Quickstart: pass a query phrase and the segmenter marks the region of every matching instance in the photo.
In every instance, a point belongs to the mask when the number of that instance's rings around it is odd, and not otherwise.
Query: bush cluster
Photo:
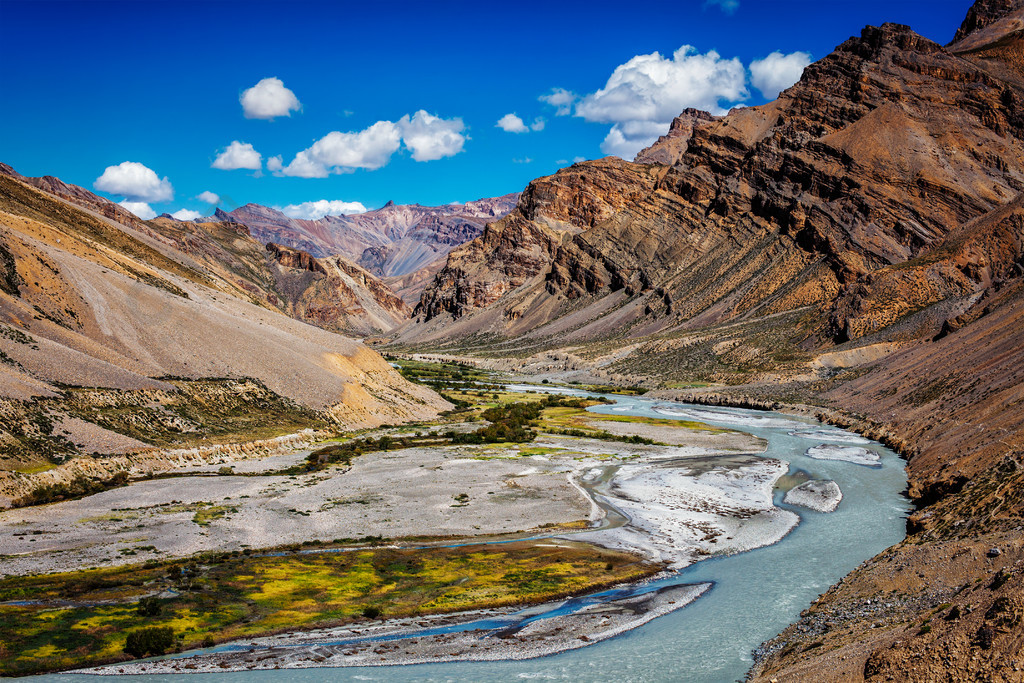
[[[128,634],[124,648],[125,652],[136,657],[143,657],[149,655],[161,655],[174,645],[174,633],[172,627],[146,627]]]

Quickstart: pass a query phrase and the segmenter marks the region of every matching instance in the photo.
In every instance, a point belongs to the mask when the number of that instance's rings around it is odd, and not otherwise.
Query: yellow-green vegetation
[[[174,650],[194,648],[228,640],[365,620],[368,616],[397,617],[531,603],[599,589],[619,582],[638,580],[660,569],[630,555],[581,544],[518,541],[504,544],[406,550],[376,547],[297,554],[292,551],[259,556],[236,553],[201,556],[185,562],[151,561],[141,565],[0,580],[0,602],[24,600],[30,604],[0,604],[0,617],[4,624],[0,641],[0,675],[23,675],[124,660],[128,636],[146,629],[172,629]],[[170,595],[168,588],[178,592],[174,597],[139,600],[144,595]]]
[[[200,504],[194,513],[192,521],[200,526],[208,526],[212,521],[223,517],[230,512],[237,512],[236,508],[223,505],[204,504]]]
[[[608,422],[614,422],[664,426],[684,429],[716,432],[727,431],[701,422],[682,420],[641,416],[616,415],[588,412],[583,408],[558,406],[545,409],[542,414],[542,426],[551,429],[565,428],[598,431],[593,423]]]
[[[609,422],[619,422],[662,426],[711,432],[722,432],[731,430],[716,427],[697,421],[662,418],[656,418],[641,416],[612,415],[596,413],[586,413],[584,418],[588,421]]]

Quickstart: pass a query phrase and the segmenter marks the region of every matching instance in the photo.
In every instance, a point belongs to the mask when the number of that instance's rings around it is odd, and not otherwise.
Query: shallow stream
[[[808,478],[836,480],[842,490],[844,498],[834,513],[820,513],[781,503],[783,491],[776,491],[775,504],[799,514],[801,523],[779,543],[740,554],[709,558],[638,589],[650,591],[662,586],[711,582],[714,586],[693,603],[617,637],[583,648],[532,660],[489,662],[465,662],[389,667],[318,668],[209,674],[154,675],[142,677],[149,683],[168,681],[303,683],[326,681],[499,681],[526,679],[598,681],[658,681],[729,682],[741,679],[752,664],[752,650],[796,620],[803,608],[857,565],[903,538],[909,503],[901,494],[907,484],[901,459],[875,441],[856,444],[881,457],[875,467],[842,460],[819,460],[804,455],[810,447],[826,444],[842,445],[865,440],[805,418],[777,413],[684,405],[637,397],[609,396],[616,404],[592,407],[593,412],[662,418],[697,419],[715,425],[748,432],[767,440],[768,448],[762,455],[790,462],[790,483]],[[108,681],[106,677],[57,674],[33,678],[40,681]],[[559,614],[573,607],[571,602],[552,611]],[[529,619],[544,617],[531,608]]]

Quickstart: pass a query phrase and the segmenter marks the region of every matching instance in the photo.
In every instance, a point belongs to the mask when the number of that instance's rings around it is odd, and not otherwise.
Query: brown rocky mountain
[[[307,251],[317,257],[341,254],[387,282],[400,282],[397,287],[409,303],[415,303],[424,284],[440,267],[439,260],[443,260],[451,249],[478,236],[486,223],[504,216],[514,207],[517,196],[513,195],[483,199],[467,203],[430,207],[389,203],[380,209],[354,215],[329,216],[316,220],[293,219],[274,209],[251,203],[230,212],[219,212],[215,218],[236,221],[246,225],[257,240],[265,243],[272,242]]]
[[[285,248],[268,248],[252,238],[247,228],[220,210],[216,222],[179,221],[167,215],[148,221],[143,221],[113,202],[53,177],[26,178],[4,164],[0,172],[82,208],[97,216],[113,220],[130,229],[188,256],[193,264],[216,276],[217,287],[259,305],[276,309],[292,317],[332,331],[361,336],[388,331],[407,320],[412,309],[378,279],[342,257],[319,261],[307,253]]]
[[[898,24],[867,28],[814,65],[773,103],[734,111],[717,120],[685,113],[665,136],[631,163],[611,158],[579,164],[529,184],[512,214],[486,227],[481,237],[453,251],[394,343],[477,355],[480,362],[652,387],[663,396],[702,402],[799,409],[883,440],[906,457],[913,504],[907,539],[864,564],[807,609],[800,622],[764,646],[754,673],[758,681],[945,680],[1022,680],[1024,641],[1024,343],[1024,42],[1024,12],[1019,1],[978,0],[951,44],[943,47]],[[675,389],[707,382],[709,389]]]
[[[992,70],[986,60],[955,54],[899,25],[866,29],[808,68],[800,82],[770,104],[736,110],[721,120],[682,126],[640,156],[671,159],[672,165],[644,165],[612,159],[581,163],[530,184],[513,214],[488,226],[480,239],[453,251],[416,309],[422,323],[414,334],[434,334],[430,321],[446,316],[445,335],[476,331],[506,336],[598,338],[612,330],[638,337],[661,331],[686,329],[809,306],[838,307],[824,336],[840,342],[879,322],[847,320],[848,306],[837,303],[878,271],[926,254],[953,229],[1014,198],[1024,186],[1024,160],[1019,77]]]
[[[296,315],[340,321],[339,311],[323,308],[325,301],[339,310],[361,305],[337,295],[342,284],[358,282],[367,293],[378,284],[357,267],[336,259],[316,260],[286,249],[266,250],[235,224],[201,225],[159,221],[142,224],[144,231],[108,218],[101,199],[95,212],[90,197],[63,198],[77,189],[47,179],[45,186],[61,189],[59,195],[43,191],[9,171],[0,176],[0,462],[3,466],[0,499],[13,495],[41,477],[49,483],[74,473],[79,454],[121,452],[154,446],[212,444],[278,435],[289,428],[345,429],[428,417],[448,405],[431,392],[403,380],[380,356],[355,341],[287,317],[261,300],[276,291],[289,297],[278,304]]]
[[[306,252],[270,243],[265,246],[251,238],[245,225],[233,222],[197,223],[158,218],[150,222],[173,246],[234,286],[234,293],[257,304],[274,308],[294,318],[332,331],[361,336],[388,331],[408,320],[411,308],[376,277],[341,256],[318,259]]]
[[[681,158],[687,149],[689,140],[692,136],[695,127],[721,119],[705,111],[689,108],[673,120],[668,133],[660,138],[651,146],[639,152],[634,159],[635,163],[671,165]]]

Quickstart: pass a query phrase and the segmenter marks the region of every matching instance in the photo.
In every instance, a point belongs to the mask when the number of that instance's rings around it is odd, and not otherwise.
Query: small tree
[[[159,615],[162,610],[162,602],[154,596],[149,596],[141,599],[138,604],[137,609],[138,614],[145,617],[150,617]]]
[[[142,657],[148,655],[163,655],[174,643],[174,633],[172,627],[147,627],[128,634],[124,648],[125,652],[136,657]]]

